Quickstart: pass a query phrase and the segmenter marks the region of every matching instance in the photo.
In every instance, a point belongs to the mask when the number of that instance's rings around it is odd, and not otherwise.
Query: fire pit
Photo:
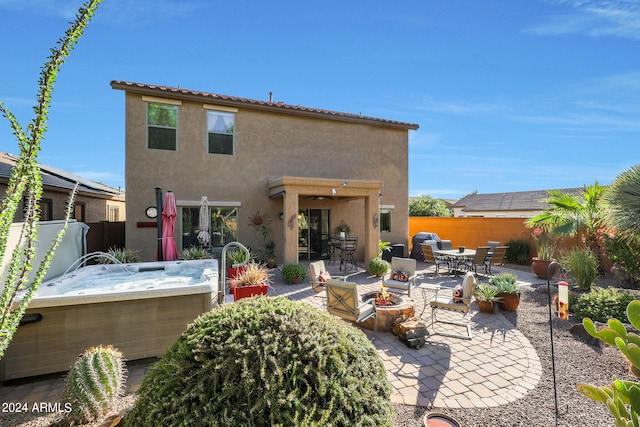
[[[377,302],[376,307],[377,314],[375,318],[370,318],[360,324],[361,326],[374,331],[374,321],[377,321],[377,330],[383,332],[388,332],[392,330],[394,324],[415,316],[415,303],[410,300],[406,300],[397,294],[387,293],[385,298],[381,296],[382,292],[375,291],[363,295],[363,301],[372,298],[376,298]]]

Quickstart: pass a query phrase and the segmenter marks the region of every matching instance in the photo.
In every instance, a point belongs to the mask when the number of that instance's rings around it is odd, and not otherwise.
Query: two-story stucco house
[[[154,259],[158,237],[145,214],[147,207],[155,205],[155,187],[173,191],[179,210],[174,235],[179,251],[197,243],[201,197],[207,197],[211,218],[212,251],[217,252],[232,239],[251,247],[258,254],[264,249],[263,231],[252,219],[258,215],[269,229],[268,238],[274,240],[277,263],[285,264],[327,257],[327,240],[341,222],[347,223],[359,244],[354,257],[368,267],[368,261],[377,255],[379,239],[407,245],[408,225],[408,130],[417,130],[419,125],[269,101],[256,100],[176,88],[112,80],[111,88],[125,91],[126,119],[126,172],[127,206],[126,247],[140,251],[144,259]]]

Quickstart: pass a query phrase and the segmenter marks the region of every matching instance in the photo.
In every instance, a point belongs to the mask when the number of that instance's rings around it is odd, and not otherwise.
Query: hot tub
[[[112,345],[120,350],[126,361],[161,356],[196,317],[211,309],[217,297],[218,285],[218,265],[216,260],[183,261],[96,265],[88,266],[43,283],[33,299],[0,364],[0,381],[38,375],[66,371],[85,349],[98,345]]]

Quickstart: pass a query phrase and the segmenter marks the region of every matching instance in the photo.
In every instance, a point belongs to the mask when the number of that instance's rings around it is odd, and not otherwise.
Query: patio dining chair
[[[438,320],[437,315],[437,311],[441,309],[459,313],[461,313],[463,318],[469,311],[469,307],[473,298],[473,292],[475,284],[475,275],[471,272],[467,272],[463,278],[462,287],[462,295],[459,297],[455,297],[452,289],[437,289],[434,295],[429,302],[432,310],[431,317],[431,324],[435,334],[446,336],[467,339],[472,339],[471,327],[469,322],[459,322]],[[466,327],[467,335],[462,335],[437,331],[436,326],[438,323],[462,326]]]
[[[506,254],[506,250],[507,250],[509,246],[497,246],[491,255],[488,259],[486,265],[487,272],[490,276],[492,274],[491,269],[491,265],[501,265],[504,263],[504,259]]]
[[[498,246],[500,246],[500,243],[502,242],[496,241],[487,241],[487,243],[486,245],[490,247],[489,253],[493,253]]]
[[[357,283],[339,281],[332,279],[328,279],[325,284],[327,300],[327,311],[332,314],[346,320],[356,323],[360,323],[372,317],[374,318],[374,331],[377,332],[377,327],[375,298],[370,298],[365,301],[360,301]]]
[[[427,263],[435,265],[435,273],[437,276],[440,266],[442,265],[446,266],[450,269],[450,264],[449,260],[443,257],[436,257],[434,253],[433,245],[426,243],[422,243],[421,246],[423,254],[424,260]]]
[[[411,295],[411,289],[415,287],[416,271],[416,260],[412,258],[391,257],[391,271],[383,276],[382,284],[386,287],[407,291],[409,298]]]
[[[477,275],[477,267],[481,266],[485,269],[485,274],[489,274],[488,264],[489,256],[490,246],[481,246],[476,249],[476,252],[474,258],[462,262],[460,265],[464,266],[468,271],[473,270]]]

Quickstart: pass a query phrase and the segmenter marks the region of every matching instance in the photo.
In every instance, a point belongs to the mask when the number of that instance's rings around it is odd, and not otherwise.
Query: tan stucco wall
[[[145,260],[154,259],[157,229],[137,227],[138,222],[150,221],[145,215],[145,207],[155,204],[155,187],[173,191],[177,201],[199,202],[202,195],[211,202],[241,202],[238,211],[238,239],[242,244],[256,245],[259,237],[249,225],[249,217],[258,211],[271,217],[272,237],[277,244],[278,263],[283,260],[283,222],[278,218],[283,209],[283,197],[269,198],[269,182],[283,176],[326,178],[344,180],[374,180],[383,182],[381,205],[393,205],[392,232],[381,235],[383,240],[407,244],[408,224],[408,130],[239,108],[235,120],[235,155],[207,154],[206,112],[201,103],[183,101],[179,109],[177,151],[146,149],[146,103],[139,94],[126,92],[126,170],[127,208],[126,243],[128,248],[140,251]],[[332,228],[343,219],[351,226],[353,235],[364,237],[364,199],[344,200],[316,200],[300,197],[299,208],[330,208]],[[179,224],[176,228],[176,240],[179,246]],[[359,251],[355,257],[363,260],[364,252]]]

